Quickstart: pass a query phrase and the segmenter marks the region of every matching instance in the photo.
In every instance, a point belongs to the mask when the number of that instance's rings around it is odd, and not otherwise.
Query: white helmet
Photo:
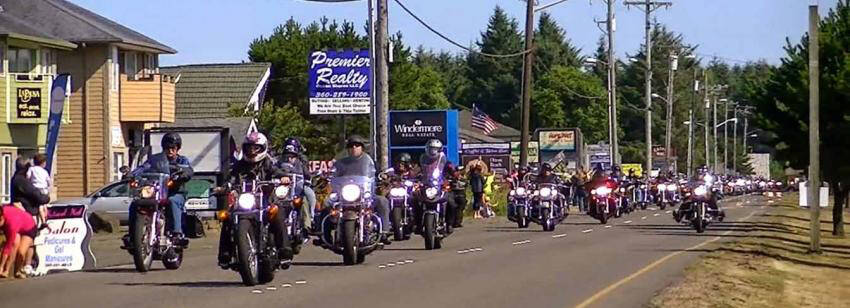
[[[268,141],[265,135],[261,133],[257,132],[253,132],[248,134],[244,140],[242,146],[242,156],[244,160],[251,162],[257,162],[261,161],[267,157],[268,153]],[[260,150],[254,155],[252,155],[251,147],[255,146],[259,146]]]
[[[425,149],[426,150],[426,154],[432,157],[436,156],[440,153],[441,153],[443,149],[443,145],[441,141],[437,139],[432,139],[427,142]]]

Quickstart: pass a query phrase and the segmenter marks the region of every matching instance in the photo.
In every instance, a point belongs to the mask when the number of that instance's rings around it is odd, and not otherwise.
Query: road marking
[[[414,262],[414,260],[410,259],[403,261],[407,264],[415,263]]]
[[[458,254],[462,254],[474,252],[478,251],[482,251],[484,249],[479,247],[478,247],[476,248],[472,248],[464,250],[457,251]]]
[[[483,248],[477,247],[479,248],[473,248],[472,251],[483,251]]]
[[[644,220],[647,219],[647,216],[644,216],[640,219]]]
[[[266,289],[271,291],[275,291],[278,289],[275,287],[268,287]]]
[[[285,288],[289,288],[293,286],[292,285],[287,283],[286,284],[282,284],[281,287]]]
[[[613,226],[608,225],[606,226],[604,227],[606,228],[610,228]]]
[[[531,240],[524,240],[522,241],[514,242],[511,244],[516,245],[521,245],[531,243]]]
[[[589,229],[582,231],[582,233],[588,233],[593,231],[593,229]]]
[[[256,289],[254,290],[252,290],[251,293],[256,294],[262,294],[263,292],[262,290]]]
[[[673,212],[671,211],[666,211],[665,213],[669,214]]]
[[[405,261],[399,261],[394,264],[398,265],[402,265],[406,264]]]
[[[628,220],[623,223],[625,224],[629,224],[633,222],[630,220]]]
[[[656,216],[656,217],[661,215],[657,213],[652,216]]]
[[[577,308],[583,308],[587,307],[606,295],[610,293],[622,285],[651,270],[666,261],[682,253],[698,249],[706,245],[718,241],[735,230],[730,230],[725,232],[721,235],[686,249],[669,254],[661,258],[626,277],[616,282],[601,290],[574,307]],[[746,217],[738,221],[745,221],[754,215],[756,212],[752,212]]]
[[[567,234],[561,234],[557,235],[553,235],[552,238],[561,238],[567,236]]]
[[[383,269],[387,267],[384,265],[379,265],[378,268],[381,269]]]
[[[307,284],[307,281],[305,280],[300,280],[295,282],[296,286],[298,284]]]
[[[387,266],[389,267],[393,267],[396,265],[393,263],[388,263]]]
[[[465,249],[467,250],[460,250],[456,252],[459,254],[463,254],[471,252],[469,249]]]

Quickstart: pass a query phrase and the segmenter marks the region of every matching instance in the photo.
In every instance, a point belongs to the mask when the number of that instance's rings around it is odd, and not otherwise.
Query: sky
[[[332,19],[353,21],[360,30],[367,19],[367,4],[365,0],[346,3],[319,3],[300,0],[155,0],[133,1],[95,0],[70,0],[76,4],[146,35],[177,50],[178,54],[161,56],[160,65],[211,63],[229,63],[246,61],[249,44],[256,38],[269,35],[275,27],[292,18],[305,25],[324,16]],[[669,0],[674,3],[672,7],[655,11],[654,17],[673,31],[683,34],[686,43],[700,46],[697,53],[704,58],[718,57],[732,64],[763,59],[776,65],[784,54],[786,37],[796,44],[808,28],[808,5],[812,0]],[[451,38],[466,45],[479,39],[496,5],[501,6],[524,30],[525,14],[525,0],[399,0],[431,26]],[[593,53],[601,33],[593,20],[606,18],[606,3],[601,0],[570,0],[545,10],[565,29],[567,38],[586,55]],[[462,51],[427,30],[400,8],[393,0],[389,0],[389,32],[401,32],[408,47],[422,45],[429,49],[457,52]],[[616,0],[616,24],[615,49],[619,57],[636,53],[644,39],[644,13],[636,8],[627,8],[621,0]],[[837,4],[837,0],[819,0],[821,17]],[[548,4],[556,0],[538,0],[540,4]]]

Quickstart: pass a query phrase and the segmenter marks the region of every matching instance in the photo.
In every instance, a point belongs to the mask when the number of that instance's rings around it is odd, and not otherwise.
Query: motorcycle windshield
[[[446,161],[441,155],[440,159],[437,159],[430,162],[424,162],[421,166],[423,179],[426,183],[434,185],[438,185],[442,184],[443,180],[443,171],[446,165]]]
[[[301,195],[303,191],[304,187],[305,181],[304,175],[297,173],[297,168],[299,167],[295,165],[287,162],[280,165],[281,170],[292,180],[291,186],[294,190],[295,195]]]
[[[334,193],[341,193],[344,187],[351,184],[355,185],[360,188],[360,193],[369,192],[371,193],[373,188],[373,179],[369,177],[365,176],[342,176],[340,177],[336,177],[331,180],[331,188]]]

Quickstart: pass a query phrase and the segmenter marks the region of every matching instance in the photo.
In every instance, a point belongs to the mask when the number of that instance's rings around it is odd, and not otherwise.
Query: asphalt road
[[[136,273],[130,264],[86,272],[64,273],[22,280],[0,282],[0,299],[3,307],[55,306],[74,307],[351,307],[592,307],[642,307],[658,291],[681,278],[684,267],[693,262],[707,242],[720,240],[731,233],[746,232],[745,220],[769,209],[763,197],[751,196],[726,200],[727,222],[711,225],[705,233],[699,234],[687,226],[676,224],[667,211],[648,210],[636,212],[603,225],[584,215],[573,214],[553,232],[542,232],[538,224],[522,230],[506,220],[466,221],[465,226],[446,240],[441,250],[425,251],[422,237],[415,236],[409,241],[397,242],[368,256],[364,265],[342,266],[341,257],[318,247],[306,246],[290,270],[278,271],[274,282],[265,286],[246,287],[241,284],[238,273],[216,267],[215,242],[200,241],[191,245],[181,269],[174,271],[163,270],[161,263],[155,263],[155,270],[145,274]]]

